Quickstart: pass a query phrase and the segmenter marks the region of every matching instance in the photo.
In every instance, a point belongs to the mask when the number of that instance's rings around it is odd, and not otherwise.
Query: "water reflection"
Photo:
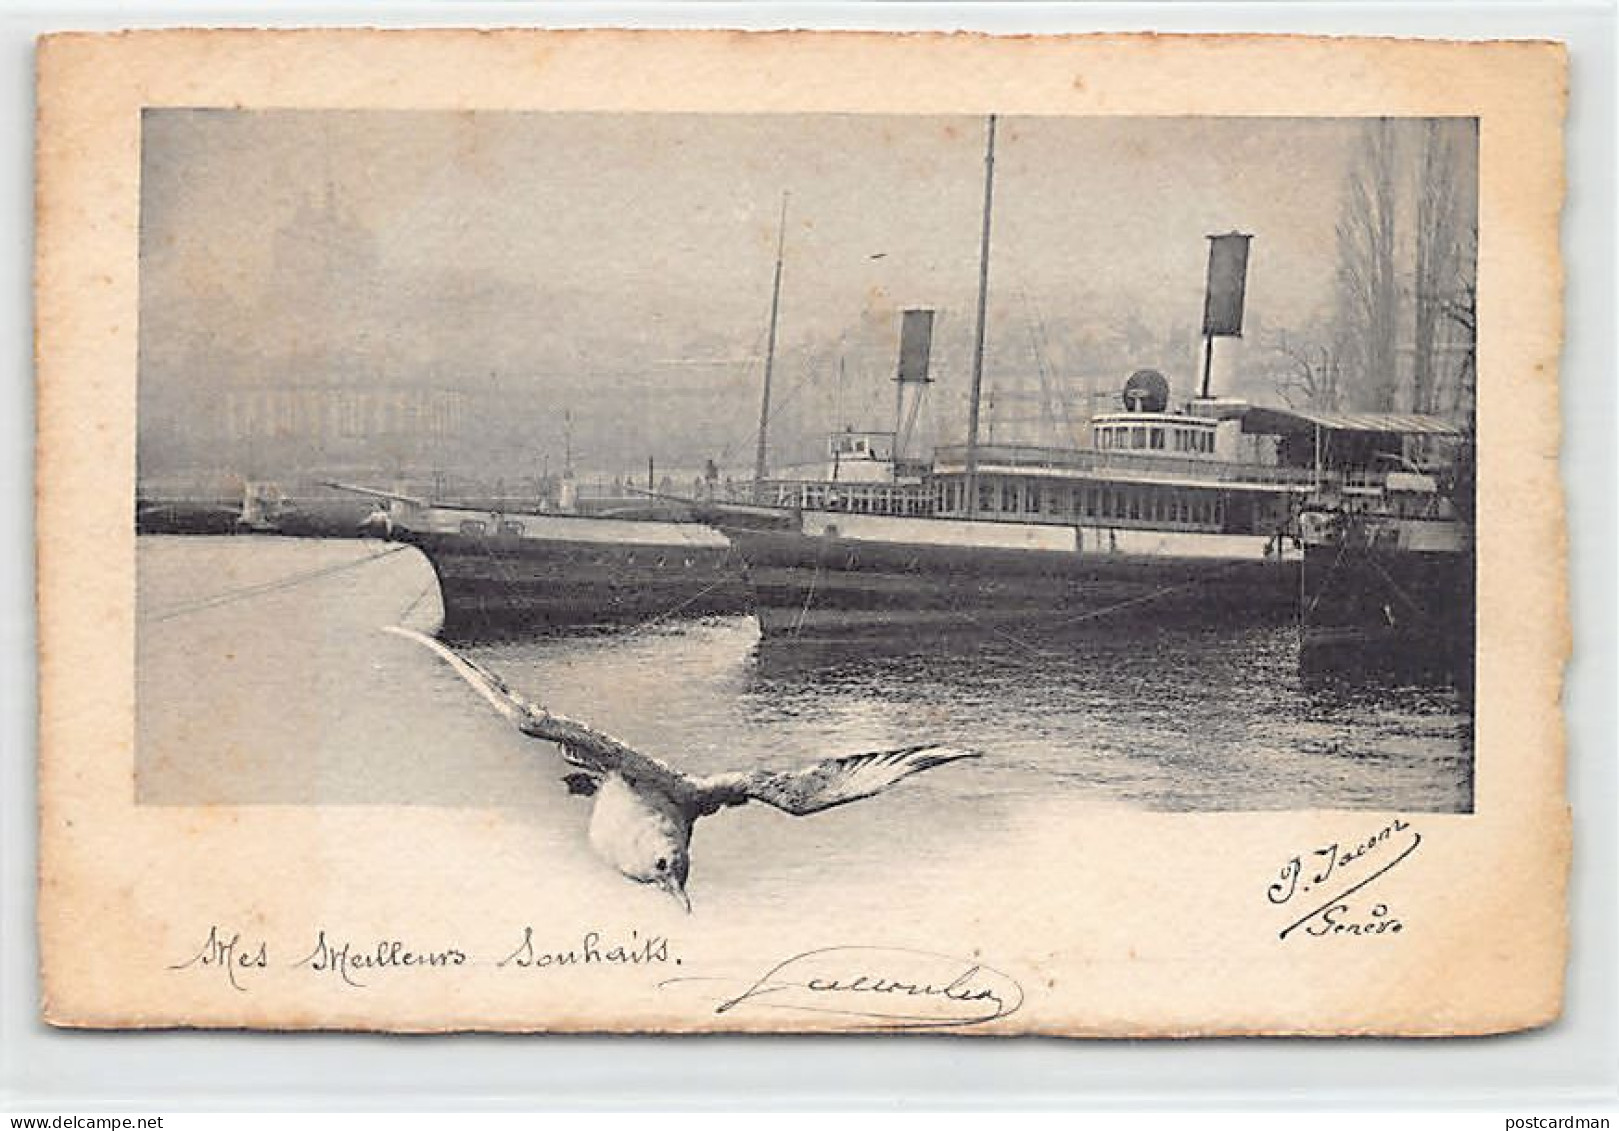
[[[1268,809],[1300,806],[1367,807],[1468,811],[1472,803],[1472,701],[1445,664],[1392,662],[1387,655],[1311,652],[1293,628],[1230,629],[1118,626],[1050,636],[988,632],[939,636],[900,635],[843,640],[759,640],[753,651],[747,694],[772,705],[777,715],[860,707],[946,729],[949,741],[971,743],[995,754],[1020,789],[1041,781],[1097,790],[1115,801],[1166,809]]]
[[[751,616],[659,624],[631,632],[488,643],[467,649],[536,702],[591,724],[694,773],[797,764],[833,755],[925,742],[971,746],[984,758],[919,778],[881,804],[816,829],[854,820],[886,844],[935,823],[993,825],[1045,810],[1048,803],[1201,811],[1308,808],[1468,811],[1473,801],[1471,699],[1451,684],[1368,663],[1326,668],[1304,662],[1295,628],[1206,629],[1096,625],[1058,635],[1000,632],[945,636],[906,634],[839,642],[762,640]],[[483,704],[378,627],[402,622],[429,629],[436,618],[434,576],[414,551],[375,558],[373,546],[242,539],[142,539],[140,577],[138,791],[143,803],[387,802],[502,805],[558,793],[555,759],[509,743]],[[226,737],[229,757],[197,734],[203,724]]]

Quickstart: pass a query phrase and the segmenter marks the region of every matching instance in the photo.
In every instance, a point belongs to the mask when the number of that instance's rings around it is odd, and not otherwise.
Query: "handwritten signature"
[[[1375,881],[1386,875],[1416,852],[1422,842],[1421,834],[1399,817],[1378,831],[1346,846],[1338,841],[1289,858],[1266,891],[1271,904],[1284,905],[1316,889],[1349,884],[1321,903],[1318,895],[1305,902],[1317,902],[1310,911],[1292,921],[1278,933],[1283,941],[1301,927],[1306,936],[1353,935],[1359,936],[1401,933],[1405,926],[1384,901],[1365,906],[1365,890]],[[1373,864],[1378,866],[1368,874],[1364,870]]]
[[[840,1016],[883,1028],[939,1028],[975,1025],[1009,1016],[1022,1006],[1024,995],[1018,983],[1005,973],[971,959],[911,949],[862,946],[836,946],[803,952],[775,964],[756,979],[686,977],[661,981],[660,989],[679,983],[714,981],[744,984],[744,989],[721,1000],[714,1009],[715,1014],[762,1008]]]

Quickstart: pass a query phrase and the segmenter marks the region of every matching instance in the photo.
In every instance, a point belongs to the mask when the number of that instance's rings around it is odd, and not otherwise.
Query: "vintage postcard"
[[[56,1026],[563,1031],[939,1031],[974,1035],[1487,1034],[1555,1023],[1562,1005],[1569,833],[1559,696],[1568,643],[1558,425],[1565,53],[1556,43],[1352,39],[500,31],[182,31],[48,36],[38,45],[38,549],[42,709],[39,908],[43,1018]]]

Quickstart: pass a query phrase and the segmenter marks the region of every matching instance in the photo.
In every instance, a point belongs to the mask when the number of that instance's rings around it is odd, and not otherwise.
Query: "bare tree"
[[[1476,221],[1465,230],[1460,242],[1453,277],[1453,284],[1444,295],[1439,305],[1440,314],[1450,326],[1459,345],[1459,359],[1446,406],[1451,416],[1471,418],[1475,406],[1474,395],[1476,384],[1476,304],[1477,300],[1476,271],[1478,230]]]
[[[1339,262],[1340,320],[1347,350],[1344,360],[1354,377],[1353,401],[1376,412],[1393,410],[1397,385],[1399,298],[1395,268],[1397,229],[1395,177],[1396,139],[1390,119],[1380,118],[1368,126],[1362,160],[1350,179],[1349,189],[1336,231]]]
[[[1439,378],[1436,369],[1436,353],[1447,302],[1453,304],[1460,250],[1458,246],[1456,186],[1451,146],[1434,119],[1426,123],[1416,200],[1415,295],[1411,408],[1419,413],[1436,410]]]
[[[1271,375],[1275,388],[1285,404],[1292,408],[1309,408],[1332,410],[1341,407],[1343,366],[1340,354],[1334,349],[1316,342],[1290,336],[1286,331],[1278,331],[1266,345],[1276,360]]]

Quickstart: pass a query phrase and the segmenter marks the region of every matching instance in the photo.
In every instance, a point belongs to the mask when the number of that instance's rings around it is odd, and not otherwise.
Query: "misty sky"
[[[790,192],[777,369],[781,460],[814,450],[814,436],[836,426],[891,427],[893,365],[903,307],[937,308],[932,426],[947,440],[965,417],[983,187],[984,120],[947,118],[161,110],[144,117],[141,407],[174,409],[217,387],[361,381],[467,389],[502,400],[534,443],[555,446],[565,405],[584,449],[630,468],[655,449],[677,463],[722,450],[739,473],[750,457],[781,195]],[[1354,120],[1073,118],[1004,118],[998,129],[987,385],[1026,388],[1041,365],[1056,379],[1091,378],[1086,342],[1135,320],[1151,353],[1132,362],[1164,369],[1180,397],[1193,385],[1208,234],[1236,229],[1254,233],[1248,288],[1249,321],[1280,328],[1318,322],[1332,303],[1336,263],[1334,228],[1364,127]],[[1216,383],[1238,381],[1251,338],[1219,343]]]

